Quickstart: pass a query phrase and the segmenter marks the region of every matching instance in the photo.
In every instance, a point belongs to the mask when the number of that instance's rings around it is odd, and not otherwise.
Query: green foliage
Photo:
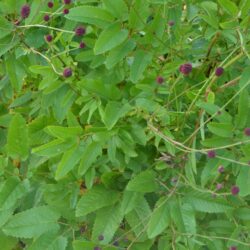
[[[236,245],[239,250],[250,250],[250,188],[250,104],[249,100],[250,82],[250,50],[249,15],[250,1],[246,0],[174,0],[76,0],[67,5],[61,0],[53,0],[54,7],[49,9],[47,0],[1,0],[0,6],[0,248],[4,250],[67,250],[94,249],[116,250],[120,249],[137,250],[215,250],[224,250]],[[26,4],[31,8],[27,18],[21,18],[21,7]],[[188,63],[192,64],[192,71],[187,75],[182,67]],[[64,77],[63,72],[67,67],[73,71],[71,77]],[[77,27],[83,27],[83,36],[77,36],[75,32]],[[231,188],[236,185],[240,193],[232,195]],[[209,157],[208,150],[215,150],[215,157]],[[50,16],[49,22],[43,20],[45,14]],[[53,37],[51,42],[46,41],[47,34]],[[224,70],[221,75],[217,71],[221,66]],[[62,12],[69,9],[68,15]]]

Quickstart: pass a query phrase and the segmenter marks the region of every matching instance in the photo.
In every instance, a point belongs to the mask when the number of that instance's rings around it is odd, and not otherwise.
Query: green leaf
[[[119,62],[127,56],[129,52],[130,52],[135,48],[136,44],[134,40],[130,39],[129,39],[117,47],[111,50],[107,58],[105,63],[107,68],[110,69],[116,65]]]
[[[95,44],[94,51],[94,52],[96,55],[101,54],[110,50],[116,47],[126,40],[126,39],[128,36],[128,30],[124,29],[121,29],[121,24],[119,23],[115,23],[113,24],[112,24],[102,31],[100,35]]]
[[[236,4],[230,0],[218,0],[218,2],[223,9],[227,12],[229,12],[227,13],[234,16],[238,16],[237,15],[239,11],[238,8]]]
[[[151,214],[151,210],[146,200],[143,196],[140,196],[137,200],[135,208],[125,216],[126,219],[131,229],[135,234],[138,238],[137,241],[144,241],[148,239],[145,228],[147,228]]]
[[[141,50],[137,50],[134,57],[134,60],[131,66],[130,77],[131,81],[134,83],[138,82],[142,77],[144,72],[149,64],[151,63],[152,59],[153,56],[151,52],[149,52]]]
[[[56,221],[59,219],[60,215],[54,211],[48,206],[43,206],[39,207],[35,207],[16,214],[13,216],[3,228],[3,232],[7,235],[16,237],[27,238],[37,237],[46,232],[55,230],[59,227]]]
[[[52,126],[47,126],[44,131],[51,135],[58,138],[59,139],[66,139],[68,138],[80,136],[83,131],[81,127],[70,127]]]
[[[80,160],[83,152],[84,150],[84,146],[80,144],[76,146],[75,146],[71,149],[65,152],[62,158],[57,167],[56,173],[55,175],[55,179],[58,180],[66,176],[68,172],[72,170],[77,164]]]
[[[22,182],[16,177],[11,177],[5,181],[0,191],[0,211],[3,210],[9,209],[14,206],[18,199],[19,199],[26,194],[27,190],[28,192],[29,185],[27,181],[23,182]]]
[[[207,125],[209,130],[216,135],[223,137],[232,137],[233,135],[233,128],[232,124],[228,123],[221,123],[211,122]]]
[[[237,180],[236,182],[240,189],[240,195],[244,197],[250,194],[249,185],[250,187],[250,168],[247,166],[241,166],[239,176],[238,174]]]
[[[90,6],[78,6],[80,7],[71,8],[69,14],[68,13],[65,17],[68,19],[79,22],[82,22],[95,25],[101,28],[103,28],[110,24],[114,19],[112,15],[107,11],[98,7]]]
[[[95,186],[84,194],[79,201],[76,208],[76,215],[77,217],[84,216],[101,208],[105,207],[110,206],[117,202],[119,198],[119,193],[113,190],[109,190],[101,186]]]
[[[109,101],[106,106],[105,109],[103,117],[103,121],[108,130],[110,130],[114,127],[118,120],[124,116],[131,108],[131,107],[127,102],[124,106],[120,103],[112,101]]]
[[[0,16],[0,39],[1,39],[6,36],[12,32],[13,32],[14,26],[11,22],[6,20],[3,16]]]
[[[42,156],[45,156],[52,157],[60,154],[71,148],[77,142],[74,140],[68,140],[66,141],[61,139],[57,139],[42,145],[38,147],[32,149],[32,153]]]
[[[121,211],[120,205],[115,205],[117,206],[113,206],[101,209],[97,211],[93,229],[92,234],[92,238],[91,236],[92,241],[97,241],[98,243],[98,238],[99,234],[104,236],[104,241],[103,239],[102,244],[106,244],[110,242],[111,241],[121,222],[123,218],[123,215]]]
[[[170,220],[169,208],[166,197],[162,197],[162,198],[158,200],[152,213],[152,215],[150,218],[147,230],[147,232],[149,239],[151,239],[162,233],[166,228],[169,224]]]
[[[90,250],[94,249],[97,245],[97,243],[96,242],[92,242],[83,240],[79,241],[81,240],[77,240],[73,242],[73,249],[76,250],[84,250],[82,249]],[[104,249],[106,250],[117,250],[117,247],[110,246],[99,244],[98,245],[98,246],[106,248]]]
[[[246,89],[242,91],[239,96],[238,113],[236,116],[235,121],[237,128],[241,129],[244,128],[246,124],[248,119],[249,107],[249,100],[248,89],[247,91]]]
[[[67,238],[52,232],[47,233],[41,235],[41,236],[34,240],[30,246],[30,247],[27,248],[27,250],[65,250],[67,245]]]
[[[22,160],[26,160],[29,154],[29,149],[28,132],[28,128],[27,128],[25,119],[19,114],[15,114],[12,119],[8,130],[7,142],[7,146],[8,154],[13,158],[17,158]]]
[[[81,160],[78,171],[79,175],[84,175],[95,161],[98,156],[101,155],[102,151],[102,145],[100,145],[100,142],[94,142],[94,141],[85,147],[85,148],[81,156]]]
[[[156,191],[158,188],[158,186],[156,180],[156,173],[150,170],[145,170],[147,171],[142,172],[137,175],[131,180],[129,182],[126,188],[128,191],[132,191],[144,193],[147,193]]]
[[[192,193],[186,194],[185,200],[197,211],[205,212],[210,213],[223,213],[226,211],[232,210],[233,208],[229,203],[222,198],[220,197],[216,197],[216,199],[212,197],[212,194],[205,193],[201,193],[196,191],[192,191]]]
[[[103,0],[105,6],[107,10],[108,11],[115,17],[124,20],[126,20],[128,16],[128,9],[126,3],[125,4],[124,0],[115,0],[117,1],[109,0]]]
[[[124,190],[123,197],[121,203],[121,208],[123,212],[123,214],[126,214],[130,212],[136,207],[138,198],[142,197],[141,196],[141,193],[129,191]]]

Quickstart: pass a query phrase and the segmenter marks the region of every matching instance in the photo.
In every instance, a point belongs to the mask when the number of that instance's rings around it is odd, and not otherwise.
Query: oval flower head
[[[23,5],[21,9],[21,17],[24,19],[28,18],[30,14],[30,6],[26,4],[27,5]]]
[[[72,72],[71,68],[65,68],[63,72],[63,76],[66,78],[70,77],[71,75],[72,77]]]
[[[231,194],[233,195],[237,195],[240,191],[239,187],[235,185],[231,187]]]
[[[81,26],[78,26],[75,30],[75,35],[78,36],[83,36],[84,35],[86,31],[85,27]]]
[[[190,63],[185,63],[187,64],[182,64],[179,68],[179,70],[182,74],[186,76],[191,73],[192,69],[192,64]]]

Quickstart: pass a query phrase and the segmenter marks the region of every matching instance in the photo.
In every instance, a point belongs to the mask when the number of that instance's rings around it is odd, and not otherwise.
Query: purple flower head
[[[250,136],[250,127],[244,129],[244,133],[246,136]]]
[[[44,21],[48,22],[50,20],[50,16],[46,14],[45,16],[44,14],[44,18],[43,16]]]
[[[222,67],[218,67],[217,69],[216,67],[215,74],[215,75],[219,77],[220,76],[224,73],[224,68]]]
[[[71,4],[71,0],[64,0],[64,4]]]
[[[220,165],[218,168],[218,172],[221,173],[223,173],[225,170],[224,166]]]
[[[156,81],[158,84],[162,84],[164,82],[164,78],[162,76],[158,76],[156,79]]]
[[[102,250],[100,247],[96,246],[95,248],[94,246],[94,250]]]
[[[80,42],[79,47],[80,48],[85,48],[86,46],[86,44],[84,42]]]
[[[64,9],[63,12],[65,15],[69,14],[69,9]]]
[[[26,4],[27,5],[23,5],[21,9],[21,17],[24,19],[28,18],[30,14],[30,6]]]
[[[231,194],[233,195],[237,195],[240,191],[239,187],[235,185],[231,187]]]
[[[213,150],[209,150],[207,153],[207,157],[210,158],[215,158],[216,154],[217,153]]]
[[[216,185],[216,189],[219,190],[223,188],[223,184],[219,183]]]
[[[98,238],[99,242],[100,241],[104,240],[104,236],[103,235],[99,235]]]
[[[63,76],[66,78],[70,77],[71,75],[72,77],[72,72],[71,68],[65,68],[63,72]]]
[[[49,1],[48,4],[47,4],[49,8],[53,8],[54,4],[52,1]]]
[[[83,26],[78,26],[75,30],[75,35],[78,36],[83,36],[85,34],[86,30]]]
[[[236,246],[232,246],[228,249],[231,250],[237,250],[237,247]]]
[[[168,24],[170,27],[175,25],[175,22],[172,20],[171,19],[168,23]]]
[[[51,42],[53,39],[52,35],[48,34],[50,35],[46,35],[45,38],[45,39],[47,42]]]
[[[190,73],[191,73],[192,69],[192,64],[188,63],[184,64],[182,64],[179,68],[179,70],[182,74],[186,76]]]

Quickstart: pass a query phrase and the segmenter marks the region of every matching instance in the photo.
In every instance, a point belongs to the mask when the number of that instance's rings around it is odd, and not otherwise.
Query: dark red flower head
[[[162,76],[158,76],[156,79],[156,82],[160,84],[162,84],[164,82],[164,78]]]
[[[64,4],[71,4],[71,0],[64,0]]]
[[[175,24],[176,23],[172,20],[171,19],[168,23],[169,26],[174,26]]]
[[[80,48],[85,48],[86,46],[86,44],[84,42],[80,42],[79,47]]]
[[[224,68],[220,67],[218,67],[217,69],[216,67],[215,74],[215,75],[219,77],[220,76],[224,73]]]
[[[184,75],[189,75],[187,74],[191,73],[192,69],[192,64],[188,63],[184,64],[183,64],[179,67],[179,71]]]
[[[45,36],[45,40],[48,42],[51,42],[53,39],[52,35],[49,34]]]
[[[250,127],[244,129],[244,133],[246,136],[250,136]]]
[[[209,150],[207,153],[207,157],[210,158],[214,158],[216,156],[216,152],[213,150]]]
[[[49,8],[53,8],[54,4],[52,1],[49,1],[48,4],[47,4]]]
[[[231,194],[233,195],[237,195],[240,191],[239,187],[235,185],[231,187]]]
[[[65,15],[68,14],[69,14],[69,9],[64,9],[63,12]]]
[[[66,78],[70,77],[71,75],[72,77],[72,72],[71,68],[65,68],[63,72],[63,76]]]
[[[237,250],[237,247],[236,246],[232,246],[228,249],[231,250]]]
[[[50,16],[46,14],[45,16],[44,14],[44,18],[43,16],[44,21],[48,22],[50,20]]]
[[[26,4],[27,5],[23,5],[21,9],[21,17],[24,19],[29,17],[30,13],[30,6]]]
[[[94,250],[102,250],[100,247],[96,246],[95,248],[94,246]]]
[[[224,165],[223,167],[222,165],[218,167],[218,171],[219,173],[223,173],[225,170]]]
[[[75,30],[75,35],[78,36],[83,36],[85,34],[86,30],[83,26],[78,26]]]

